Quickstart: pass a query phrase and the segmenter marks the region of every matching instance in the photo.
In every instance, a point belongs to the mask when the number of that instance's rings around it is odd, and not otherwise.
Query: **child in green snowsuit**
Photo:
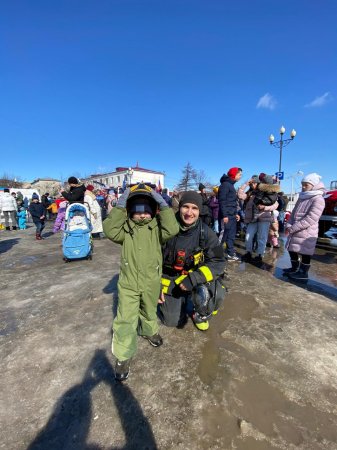
[[[137,334],[149,340],[150,344],[158,348],[163,342],[161,337],[158,333],[157,307],[161,286],[162,260],[161,245],[178,233],[179,227],[173,212],[162,197],[148,186],[140,184],[125,191],[103,224],[104,233],[111,240],[122,245],[121,266],[118,284],[118,304],[117,315],[113,323],[113,331],[112,352],[117,358],[115,377],[119,382],[128,378],[130,364],[130,360],[137,350]],[[158,206],[160,210],[157,215]]]

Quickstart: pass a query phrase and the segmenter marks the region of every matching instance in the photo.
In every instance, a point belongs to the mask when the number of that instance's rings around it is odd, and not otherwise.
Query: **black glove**
[[[127,188],[123,193],[118,200],[117,205],[115,206],[122,208],[126,208],[126,205],[128,197],[130,192],[130,188]]]
[[[153,190],[152,189],[151,194],[152,196],[159,206],[160,210],[161,210],[166,207],[168,207],[168,205],[161,195],[156,192]]]

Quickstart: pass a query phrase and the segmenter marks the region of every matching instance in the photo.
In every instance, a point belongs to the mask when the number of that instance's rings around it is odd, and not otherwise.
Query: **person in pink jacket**
[[[291,268],[284,270],[284,274],[293,280],[308,281],[308,272],[310,268],[311,257],[314,253],[318,235],[318,228],[319,220],[325,206],[325,202],[323,197],[325,190],[323,183],[320,182],[321,176],[316,173],[311,173],[302,178],[302,190],[289,220],[286,224],[286,233],[288,236],[286,247],[289,252],[291,263]]]

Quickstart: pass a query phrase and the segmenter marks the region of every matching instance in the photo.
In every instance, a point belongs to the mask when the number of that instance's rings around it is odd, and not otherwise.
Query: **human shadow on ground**
[[[118,291],[117,287],[119,276],[119,274],[115,274],[105,287],[103,288],[103,292],[106,294],[112,294],[112,308],[113,318],[115,318],[117,314],[118,296]]]
[[[127,385],[115,381],[113,370],[104,350],[97,349],[87,369],[81,382],[70,389],[59,399],[47,424],[39,433],[32,443],[28,446],[27,450],[104,450],[101,446],[94,443],[87,443],[92,417],[92,408],[91,391],[97,386],[103,382],[110,388],[112,398],[118,411],[126,442],[122,447],[113,445],[105,450],[158,450],[151,427],[138,402]],[[113,442],[114,436],[108,438]]]
[[[50,238],[48,237],[55,235],[53,234],[56,234],[51,231],[47,231],[49,232],[42,233],[42,237],[45,238]]]
[[[12,247],[19,242],[20,239],[18,238],[13,238],[15,239],[1,240],[0,243],[0,254],[4,253],[10,250],[11,250]]]

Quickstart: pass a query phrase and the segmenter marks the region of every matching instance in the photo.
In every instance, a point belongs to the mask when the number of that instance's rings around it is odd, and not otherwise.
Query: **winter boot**
[[[162,345],[163,344],[163,340],[161,336],[157,333],[152,336],[142,336],[143,338],[148,340],[150,344],[154,347],[158,347]]]
[[[16,226],[12,226],[12,230],[17,230],[17,227]]]
[[[297,272],[299,268],[300,264],[300,261],[298,260],[291,260],[291,268],[285,269],[283,271],[283,275],[288,276],[288,274]]]
[[[209,328],[209,321],[202,318],[197,312],[193,313],[192,318],[193,322],[197,329],[198,329],[201,331],[207,331]]]
[[[10,226],[6,226],[6,230],[9,231],[11,230]]]
[[[246,262],[251,262],[252,260],[252,256],[251,252],[247,251],[249,252],[247,252],[241,257],[241,261]]]
[[[40,233],[36,233],[36,240],[42,240],[42,238]]]
[[[310,268],[310,264],[303,264],[301,261],[299,269],[297,272],[288,274],[289,278],[293,280],[304,281],[308,281],[308,272]]]
[[[263,262],[262,255],[258,254],[260,255],[258,255],[253,258],[253,262],[259,264],[261,264]]]
[[[115,377],[116,381],[120,381],[121,382],[127,380],[128,376],[129,376],[130,366],[130,359],[122,361],[117,360],[115,367]]]

